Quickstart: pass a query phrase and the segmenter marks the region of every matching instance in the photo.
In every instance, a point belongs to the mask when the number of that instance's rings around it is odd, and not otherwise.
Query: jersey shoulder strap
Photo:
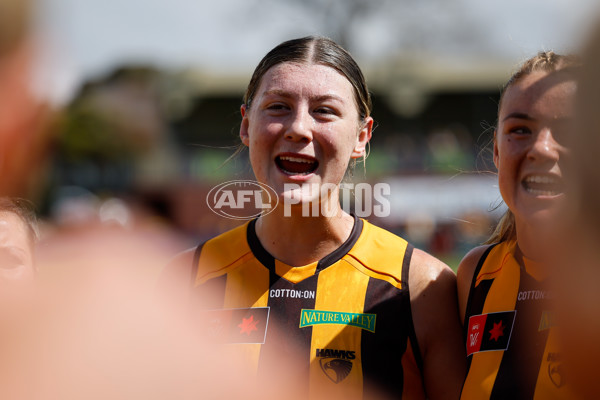
[[[251,253],[246,237],[248,222],[205,242],[199,245],[196,249],[193,264],[192,278],[193,286],[199,285],[209,280],[225,274]]]

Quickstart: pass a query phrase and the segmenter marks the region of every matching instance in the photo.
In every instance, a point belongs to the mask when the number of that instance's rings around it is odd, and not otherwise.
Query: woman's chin
[[[315,213],[311,210],[315,207],[318,211],[319,206],[319,194],[314,195],[307,192],[301,188],[294,188],[296,189],[287,190],[279,195],[279,203],[283,208],[286,216],[296,215],[311,216]]]

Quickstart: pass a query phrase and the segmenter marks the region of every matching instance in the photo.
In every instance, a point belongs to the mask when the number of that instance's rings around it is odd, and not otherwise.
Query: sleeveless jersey
[[[467,351],[468,373],[460,399],[551,399],[568,397],[560,354],[558,349],[555,323],[550,306],[551,294],[544,286],[543,267],[520,256],[515,240],[490,246],[480,259],[474,274],[468,299],[464,325],[464,334]]]
[[[412,320],[408,284],[409,266],[413,248],[402,238],[355,217],[354,227],[349,238],[337,249],[317,262],[299,267],[291,267],[274,258],[263,247],[256,236],[254,220],[206,242],[197,248],[193,276],[194,296],[204,297],[202,304],[208,310],[209,329],[225,343],[236,343],[234,350],[243,354],[243,361],[260,376],[262,367],[271,360],[284,364],[288,358],[301,365],[298,382],[306,382],[306,396],[318,395],[317,391],[331,389],[349,390],[369,398],[369,388],[374,387],[393,398],[425,398],[422,381],[421,360]]]

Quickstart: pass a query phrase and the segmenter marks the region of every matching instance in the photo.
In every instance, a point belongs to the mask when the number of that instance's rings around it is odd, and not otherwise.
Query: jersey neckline
[[[361,235],[363,228],[363,220],[359,218],[355,215],[351,214],[354,219],[354,224],[351,232],[348,238],[336,249],[318,261],[315,273],[316,274],[338,261],[351,250]],[[257,236],[255,227],[257,219],[252,219],[247,226],[247,241],[250,249],[258,261],[272,272],[276,274],[275,259],[263,246]],[[277,260],[278,263],[285,264],[279,260]]]

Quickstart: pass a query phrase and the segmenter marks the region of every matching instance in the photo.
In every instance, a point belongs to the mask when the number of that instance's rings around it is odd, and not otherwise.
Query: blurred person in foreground
[[[34,251],[38,236],[36,217],[28,203],[23,200],[4,197],[0,197],[0,315],[4,317],[23,311],[22,306],[30,303],[32,299],[36,272],[34,261]]]
[[[267,388],[258,388],[196,331],[181,322],[176,309],[165,309],[155,298],[153,272],[165,265],[176,249],[166,243],[169,232],[148,232],[144,227],[127,229],[122,226],[91,221],[69,229],[61,227],[47,231],[37,247],[35,264],[32,257],[33,237],[30,215],[15,207],[12,200],[0,200],[0,297],[5,300],[9,293],[31,300],[25,310],[13,300],[0,302],[0,307],[11,315],[0,314],[0,399],[88,399],[157,399],[241,398],[261,400],[278,397],[286,383],[279,380]],[[27,196],[35,187],[36,167],[44,161],[46,110],[29,92],[29,72],[35,59],[28,31],[32,3],[26,0],[0,0],[0,196]],[[35,275],[35,291],[30,289]]]
[[[552,299],[555,293],[547,286],[551,259],[548,245],[565,197],[564,173],[569,151],[565,143],[573,117],[576,88],[575,71],[579,61],[575,57],[558,55],[552,52],[541,52],[524,63],[503,88],[499,104],[497,128],[494,133],[493,161],[497,168],[500,193],[508,208],[487,244],[476,248],[467,254],[460,264],[457,275],[460,313],[464,323],[464,338],[467,350],[468,373],[461,399],[504,399],[565,398],[569,396],[555,324]]]
[[[269,382],[273,379],[262,367],[270,360],[280,371],[291,368],[298,386],[295,393],[311,397],[325,393],[354,398],[370,398],[378,391],[391,398],[457,399],[464,377],[464,351],[461,345],[454,274],[447,266],[425,252],[415,249],[403,239],[343,211],[339,203],[340,184],[351,162],[364,157],[372,133],[371,100],[362,72],[350,54],[330,39],[319,37],[305,37],[284,42],[272,49],[261,61],[254,72],[244,97],[240,135],[243,144],[248,147],[252,169],[259,183],[269,185],[277,194],[280,203],[274,210],[183,253],[165,271],[162,284],[176,294],[193,287],[195,295],[211,294],[211,301],[202,306],[213,310],[210,315],[220,338],[237,344],[231,349],[243,355],[248,368]],[[308,215],[306,205],[317,206],[319,213]],[[221,336],[228,331],[234,332],[228,337]]]
[[[600,397],[600,375],[598,371],[598,363],[600,359],[600,292],[598,284],[600,280],[600,171],[598,164],[600,145],[600,21],[599,19],[583,50],[583,65],[579,76],[575,128],[569,139],[571,150],[570,167],[566,175],[566,182],[570,192],[568,206],[556,235],[552,253],[556,258],[552,276],[557,295],[557,320],[561,335],[565,370],[568,383],[580,398],[595,399]]]
[[[36,191],[35,181],[45,160],[45,153],[48,149],[48,135],[44,134],[44,129],[47,127],[50,113],[48,107],[33,95],[31,88],[32,64],[35,54],[35,45],[29,33],[31,2],[24,0],[1,0],[0,5],[0,178],[0,196],[27,196]]]

